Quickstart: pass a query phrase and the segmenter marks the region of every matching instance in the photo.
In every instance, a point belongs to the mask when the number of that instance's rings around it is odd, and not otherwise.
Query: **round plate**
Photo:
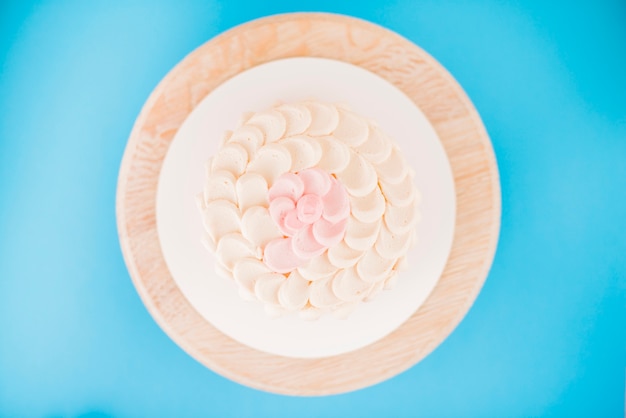
[[[277,60],[251,68],[231,78],[209,93],[193,110],[175,135],[161,169],[157,198],[157,228],[163,255],[173,279],[194,308],[218,330],[247,346],[273,354],[301,358],[318,358],[340,354],[361,348],[378,340],[391,332],[404,322],[419,308],[435,285],[444,269],[452,243],[455,217],[455,199],[454,182],[446,154],[432,126],[411,100],[396,87],[380,77],[357,66],[334,60],[306,57]],[[295,315],[272,319],[266,315],[262,303],[242,301],[234,281],[221,278],[215,272],[215,260],[200,243],[204,230],[195,199],[205,184],[205,162],[218,151],[220,139],[226,130],[233,129],[244,112],[266,110],[278,101],[294,102],[314,98],[331,103],[344,103],[358,113],[373,120],[398,143],[403,154],[415,172],[415,183],[422,197],[420,206],[421,222],[418,226],[418,244],[408,252],[408,270],[400,273],[395,289],[383,292],[370,302],[362,304],[346,320],[327,315],[316,321],[304,321]]]
[[[475,109],[458,84],[435,60],[415,45],[394,33],[373,24],[344,16],[314,13],[275,16],[254,21],[233,29],[208,42],[189,55],[168,74],[148,99],[132,131],[121,166],[117,200],[118,227],[122,249],[131,277],[145,305],[164,331],[194,358],[219,373],[246,385],[274,392],[303,395],[318,395],[344,392],[371,385],[393,376],[418,362],[445,339],[466,313],[480,290],[493,259],[499,231],[500,199],[497,169],[490,141]],[[453,241],[448,260],[436,286],[421,307],[389,335],[355,351],[322,358],[293,358],[272,354],[244,345],[221,332],[196,311],[173,280],[162,253],[156,223],[156,197],[160,170],[173,138],[192,111],[209,93],[230,78],[254,66],[279,59],[304,56],[334,59],[359,66],[383,78],[406,94],[425,115],[441,140],[453,173],[456,195],[456,217]]]

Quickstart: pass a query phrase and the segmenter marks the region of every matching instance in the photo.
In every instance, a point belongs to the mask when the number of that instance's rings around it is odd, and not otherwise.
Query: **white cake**
[[[218,153],[207,162],[205,189],[198,199],[206,231],[204,243],[215,256],[218,273],[235,281],[242,299],[261,301],[271,316],[296,311],[302,318],[315,319],[327,311],[344,318],[361,302],[370,300],[384,289],[392,288],[399,272],[406,263],[406,253],[415,240],[415,227],[419,218],[419,195],[413,183],[413,173],[396,144],[371,121],[352,112],[346,106],[309,101],[295,104],[282,104],[266,111],[247,115],[233,132],[226,132]]]

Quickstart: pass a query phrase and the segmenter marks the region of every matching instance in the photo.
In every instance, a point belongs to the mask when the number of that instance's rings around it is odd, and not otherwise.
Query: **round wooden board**
[[[443,67],[417,46],[396,34],[374,24],[346,16],[317,13],[299,13],[267,17],[247,23],[230,30],[199,47],[174,68],[155,89],[141,111],[129,139],[120,170],[117,197],[117,214],[120,242],[128,269],[139,294],[151,314],[168,335],[195,359],[220,374],[245,385],[272,392],[295,395],[323,395],[351,391],[383,381],[407,369],[422,359],[446,338],[467,312],[481,288],[492,262],[497,243],[500,221],[500,194],[497,167],[490,140],[474,107],[459,85]],[[328,58],[355,64],[384,78],[407,94],[428,118],[441,139],[452,168],[457,196],[457,214],[453,246],[445,270],[432,293],[418,311],[394,332],[375,343],[353,352],[319,359],[295,359],[268,354],[238,343],[216,329],[194,310],[174,282],[163,258],[156,228],[156,195],[160,170],[170,143],[180,126],[194,108],[210,91],[229,78],[251,67],[277,59],[303,56]]]

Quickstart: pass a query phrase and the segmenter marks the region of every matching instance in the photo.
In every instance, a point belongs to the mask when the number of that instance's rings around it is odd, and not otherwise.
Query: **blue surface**
[[[624,417],[626,351],[626,3],[622,1],[572,2],[483,2],[401,1],[392,2],[286,1],[258,2],[196,1],[105,1],[41,2],[1,0],[0,11],[0,417],[32,417],[341,416],[453,416],[500,417],[505,416]],[[490,277],[471,311],[449,339],[417,366],[385,383],[350,394],[321,398],[294,398],[263,393],[235,384],[202,367],[169,340],[144,309],[129,279],[118,244],[114,209],[117,172],[129,131],[146,97],[168,70],[194,48],[232,26],[263,15],[298,10],[324,10],[355,15],[389,27],[425,48],[459,79],[480,112],[493,141],[501,173],[503,208],[501,239]]]

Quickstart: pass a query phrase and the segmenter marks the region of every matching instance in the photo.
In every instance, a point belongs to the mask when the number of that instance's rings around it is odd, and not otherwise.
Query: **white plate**
[[[185,121],[172,141],[161,170],[157,194],[157,227],[163,255],[173,278],[189,302],[204,318],[229,337],[252,348],[282,356],[301,358],[318,358],[340,354],[364,347],[388,335],[411,316],[428,297],[444,269],[452,243],[455,221],[456,200],[452,173],[444,150],[435,131],[422,113],[404,93],[382,78],[359,67],[339,61],[317,58],[292,58],[269,62],[240,73],[216,88],[202,100]],[[224,131],[233,129],[243,112],[264,110],[279,101],[290,102],[306,99],[344,103],[363,116],[376,120],[382,129],[396,141],[416,173],[415,182],[422,195],[421,211],[422,220],[418,228],[418,244],[409,252],[409,270],[400,274],[396,288],[379,294],[372,302],[362,304],[347,320],[341,320],[328,315],[317,321],[304,321],[294,316],[273,319],[266,317],[261,303],[244,301],[239,298],[235,283],[215,275],[213,258],[201,244],[203,228],[200,215],[195,203],[195,196],[202,191],[204,182],[204,162],[218,150],[218,143]]]

